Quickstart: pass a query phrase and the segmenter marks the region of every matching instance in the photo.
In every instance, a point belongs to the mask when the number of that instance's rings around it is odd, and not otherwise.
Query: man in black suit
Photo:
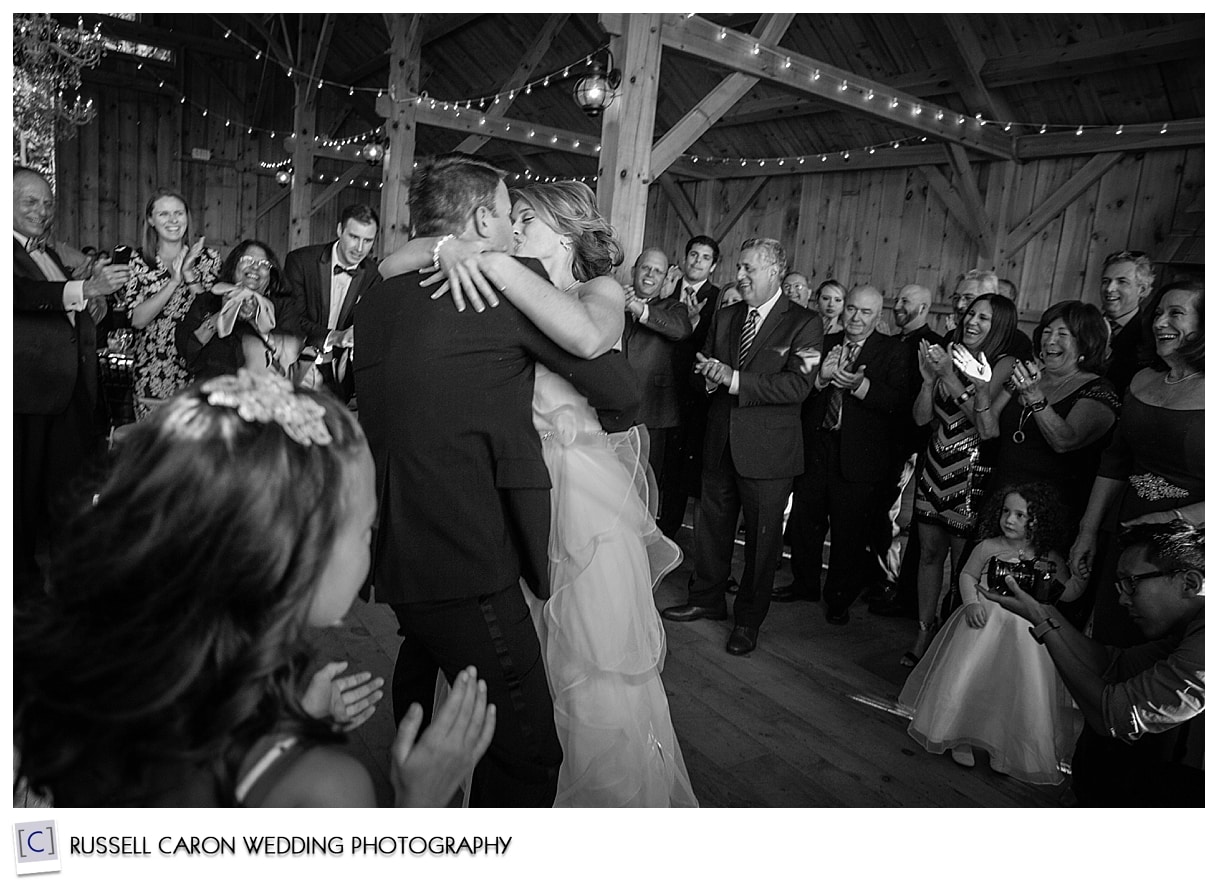
[[[353,350],[352,328],[354,308],[363,292],[382,280],[375,265],[368,259],[380,225],[377,213],[368,205],[356,204],[345,207],[340,216],[337,229],[337,240],[326,244],[300,248],[287,253],[284,265],[284,277],[292,293],[307,347],[311,347],[318,360],[318,368],[327,387],[346,402],[353,394],[353,376],[349,368]]]
[[[844,332],[825,337],[826,353],[814,378],[815,392],[803,409],[804,437],[808,440],[806,465],[798,481],[790,522],[793,582],[790,590],[817,598],[824,539],[830,526],[833,532],[829,572],[825,585],[826,620],[834,625],[847,623],[849,606],[862,590],[875,584],[881,575],[877,553],[888,546],[891,537],[886,516],[907,445],[905,428],[914,395],[907,348],[898,340],[875,332],[883,310],[883,297],[875,287],[861,285],[849,293],[843,314]]]
[[[674,540],[684,520],[688,497],[699,497],[702,467],[702,451],[707,412],[707,397],[693,391],[686,383],[678,385],[680,400],[680,424],[669,436],[663,470],[668,476],[668,489],[662,496],[657,522],[662,532]],[[708,280],[716,268],[720,255],[719,243],[707,235],[695,235],[687,242],[682,264],[669,270],[668,286],[687,308],[693,332],[677,347],[677,376],[688,377],[695,363],[695,354],[704,349],[712,319],[719,307],[720,289]]]
[[[668,437],[680,424],[680,395],[687,384],[688,368],[683,365],[678,344],[690,336],[693,330],[687,308],[678,298],[661,296],[668,265],[667,256],[659,248],[647,248],[642,251],[634,265],[632,285],[626,289],[626,308],[628,316],[623,336],[623,345],[628,361],[639,377],[642,396],[638,419],[648,430],[650,444],[648,458],[662,497],[665,490],[665,453]]]
[[[458,312],[449,300],[433,300],[413,273],[389,279],[365,292],[354,312],[360,352],[355,364],[360,401],[359,415],[376,464],[379,511],[371,577],[377,601],[392,604],[402,637],[392,688],[395,719],[400,719],[413,701],[430,710],[438,669],[450,680],[466,666],[475,664],[498,714],[494,741],[472,779],[471,804],[487,806],[548,806],[553,804],[562,757],[538,638],[519,583],[522,576],[540,599],[548,597],[549,478],[531,411],[535,362],[541,362],[572,382],[600,412],[606,431],[628,428],[638,401],[637,380],[620,352],[585,361],[566,354],[544,336],[505,298],[493,310]],[[450,153],[417,172],[410,191],[411,218],[417,236],[452,236],[479,242],[490,250],[505,251],[513,244],[509,198],[501,170],[471,156]]]
[[[889,583],[882,596],[871,603],[869,611],[882,615],[916,617],[917,597],[917,564],[920,554],[917,529],[910,527],[903,555],[899,555],[895,536],[881,564],[888,570],[884,575]],[[933,295],[927,287],[915,283],[901,288],[893,307],[893,319],[897,329],[897,337],[906,347],[910,362],[909,374],[911,379],[919,376],[917,366],[919,341],[925,340],[930,344],[943,345],[944,339],[928,326],[929,310]],[[895,509],[889,509],[894,528],[904,490],[920,471],[921,458],[929,441],[930,426],[918,427],[910,414],[905,423],[906,439],[905,458],[898,484]]]
[[[39,589],[42,580],[35,556],[42,542],[51,540],[62,519],[55,503],[96,449],[94,417],[98,387],[96,324],[107,312],[105,297],[127,284],[129,267],[110,264],[108,258],[99,258],[88,279],[76,281],[45,240],[55,210],[49,181],[35,170],[14,168],[14,365],[14,441],[16,496],[14,535],[16,598]]]
[[[715,313],[704,353],[698,353],[696,385],[709,400],[703,459],[702,493],[695,528],[694,577],[686,604],[665,609],[661,615],[672,621],[726,618],[725,592],[729,582],[738,520],[743,510],[745,530],[745,566],[734,608],[735,625],[726,647],[729,654],[743,655],[755,649],[760,626],[768,610],[773,580],[782,548],[782,519],[794,476],[802,470],[804,458],[799,418],[800,405],[810,392],[823,331],[819,318],[782,295],[780,285],[787,259],[778,241],[758,238],[744,241],[736,275],[743,301]]]
[[[1141,308],[1153,285],[1155,276],[1151,262],[1145,252],[1125,250],[1108,255],[1104,263],[1101,281],[1101,308],[1110,329],[1109,351],[1104,375],[1116,387],[1118,395],[1123,396],[1134,375],[1150,363],[1142,355],[1144,331]]]

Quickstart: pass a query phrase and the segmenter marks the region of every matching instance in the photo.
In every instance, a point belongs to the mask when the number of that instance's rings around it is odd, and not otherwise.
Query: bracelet
[[[439,252],[443,245],[457,237],[453,234],[447,234],[438,240],[432,250],[432,270],[436,271],[440,270],[440,257]]]
[[[1028,409],[1030,411],[1034,413],[1044,410],[1048,405],[1047,398],[1043,398],[1036,402],[1025,405]]]
[[[1029,632],[1038,644],[1044,645],[1045,638],[1049,632],[1057,630],[1061,628],[1061,624],[1051,616],[1049,616],[1039,624],[1033,627],[1029,628]]]

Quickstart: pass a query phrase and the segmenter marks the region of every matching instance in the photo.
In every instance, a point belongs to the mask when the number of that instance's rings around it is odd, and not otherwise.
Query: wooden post
[[[381,195],[381,254],[390,254],[409,239],[410,227],[408,195],[414,165],[417,122],[413,97],[418,89],[420,73],[420,14],[388,13],[386,22],[390,35],[390,59],[388,93],[377,100],[377,112],[387,118],[389,145],[383,173],[383,187]]]
[[[604,113],[601,142],[602,148],[597,191],[598,207],[615,229],[628,265],[641,250],[644,238],[654,128],[661,46],[661,15],[654,13],[632,13],[623,15],[607,14],[600,17],[602,27],[611,34],[610,49],[622,73],[621,92]]]
[[[312,244],[311,231],[311,192],[315,139],[317,135],[317,90],[313,82],[302,76],[295,83],[295,105],[293,121],[294,142],[292,150],[293,174],[290,193],[288,250]],[[315,60],[323,50],[319,44],[320,30],[310,15],[301,15],[298,51],[297,56],[301,74],[305,73],[306,64],[305,53],[312,53]]]

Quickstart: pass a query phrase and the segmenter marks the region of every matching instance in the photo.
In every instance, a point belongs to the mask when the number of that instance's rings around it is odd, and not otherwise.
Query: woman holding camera
[[[120,304],[129,314],[132,326],[136,330],[133,368],[136,418],[144,419],[158,403],[190,383],[191,377],[175,346],[175,330],[178,323],[188,312],[197,294],[210,288],[219,271],[220,259],[216,251],[204,247],[203,237],[189,245],[190,212],[185,199],[176,192],[160,188],[146,204],[143,247],[131,257],[131,275]]]

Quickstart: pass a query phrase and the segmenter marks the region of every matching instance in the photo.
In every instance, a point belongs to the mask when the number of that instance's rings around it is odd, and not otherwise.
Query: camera
[[[129,264],[132,254],[132,247],[125,245],[119,245],[114,248],[112,258],[112,262],[116,265],[124,265]]]
[[[1041,603],[1054,603],[1061,595],[1065,589],[1064,585],[1056,579],[1057,565],[1052,561],[1041,557],[1030,560],[1008,561],[994,557],[989,560],[987,575],[989,591],[1010,596],[1011,592],[1006,583],[1006,576],[1011,576],[1020,588]]]

